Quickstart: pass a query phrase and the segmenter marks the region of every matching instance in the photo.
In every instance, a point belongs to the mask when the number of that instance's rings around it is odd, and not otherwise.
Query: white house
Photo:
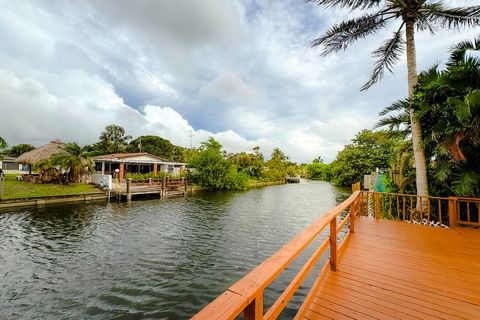
[[[95,163],[95,168],[98,173],[112,175],[117,168],[119,171],[119,180],[123,181],[126,173],[150,173],[156,175],[162,172],[178,175],[185,171],[185,163],[173,162],[167,160],[163,158],[146,153],[119,153],[115,154],[101,155],[92,157]]]
[[[0,157],[0,167],[6,175],[7,174],[25,174],[29,173],[29,169],[28,164],[17,163],[17,158],[11,157],[7,157],[7,156],[2,159]]]

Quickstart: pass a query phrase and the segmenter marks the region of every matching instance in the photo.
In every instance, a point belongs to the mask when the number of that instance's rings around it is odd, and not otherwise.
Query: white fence
[[[99,174],[92,174],[91,177],[91,182],[100,186],[108,188],[110,191],[112,188],[112,177],[111,175]]]

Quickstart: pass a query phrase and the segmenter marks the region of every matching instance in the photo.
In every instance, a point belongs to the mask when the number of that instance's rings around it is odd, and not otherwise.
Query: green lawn
[[[35,184],[16,180],[16,175],[6,175],[5,179],[3,199],[27,198],[32,197],[52,196],[76,194],[80,193],[97,192],[101,190],[93,185],[85,184],[79,184],[61,185],[57,183]]]

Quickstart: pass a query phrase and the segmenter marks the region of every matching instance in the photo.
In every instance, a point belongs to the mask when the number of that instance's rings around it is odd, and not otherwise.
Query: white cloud
[[[268,140],[248,140],[232,130],[221,132],[212,132],[205,130],[196,130],[177,112],[171,108],[151,105],[146,105],[141,112],[126,105],[121,98],[116,95],[111,85],[94,76],[90,76],[83,72],[74,70],[61,74],[62,80],[62,88],[56,88],[55,93],[35,79],[21,79],[12,73],[4,70],[0,70],[0,105],[9,107],[2,107],[2,115],[0,119],[1,136],[11,143],[31,143],[40,144],[58,138],[68,142],[77,141],[83,144],[96,142],[100,133],[106,125],[113,123],[123,126],[129,134],[136,136],[148,134],[159,135],[166,138],[179,145],[190,146],[190,134],[193,134],[195,147],[211,136],[221,142],[227,150],[233,152],[248,151],[258,144],[266,145],[271,151],[272,147]],[[86,96],[83,92],[90,92]]]
[[[372,127],[379,111],[391,102],[406,95],[406,68],[404,60],[377,85],[367,92],[358,92],[361,85],[367,80],[372,60],[368,54],[388,35],[388,30],[354,45],[345,52],[325,57],[319,56],[319,49],[310,48],[311,41],[333,24],[356,14],[342,10],[325,9],[293,0],[241,0],[229,1],[215,0],[115,1],[111,0],[75,2],[39,1],[32,2],[3,1],[0,19],[0,133],[12,144],[21,142],[40,144],[56,138],[83,143],[94,143],[106,124],[122,124],[131,135],[157,134],[185,146],[190,146],[190,131],[195,145],[213,135],[230,151],[243,151],[259,144],[266,155],[277,145],[296,161],[308,161],[319,155],[328,161],[361,129]],[[465,31],[460,33],[439,32],[434,38],[422,33],[417,36],[418,65],[419,71],[439,60],[447,60],[447,48],[458,41],[475,35],[476,31]],[[474,0],[448,0],[451,5],[476,5]]]

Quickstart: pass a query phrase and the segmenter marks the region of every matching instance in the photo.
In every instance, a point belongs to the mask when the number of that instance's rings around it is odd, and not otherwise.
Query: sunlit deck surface
[[[480,230],[467,228],[445,229],[428,227],[386,220],[376,220],[371,218],[357,217],[355,230],[338,261],[337,272],[328,271],[313,301],[308,307],[302,319],[475,319],[480,319]]]

